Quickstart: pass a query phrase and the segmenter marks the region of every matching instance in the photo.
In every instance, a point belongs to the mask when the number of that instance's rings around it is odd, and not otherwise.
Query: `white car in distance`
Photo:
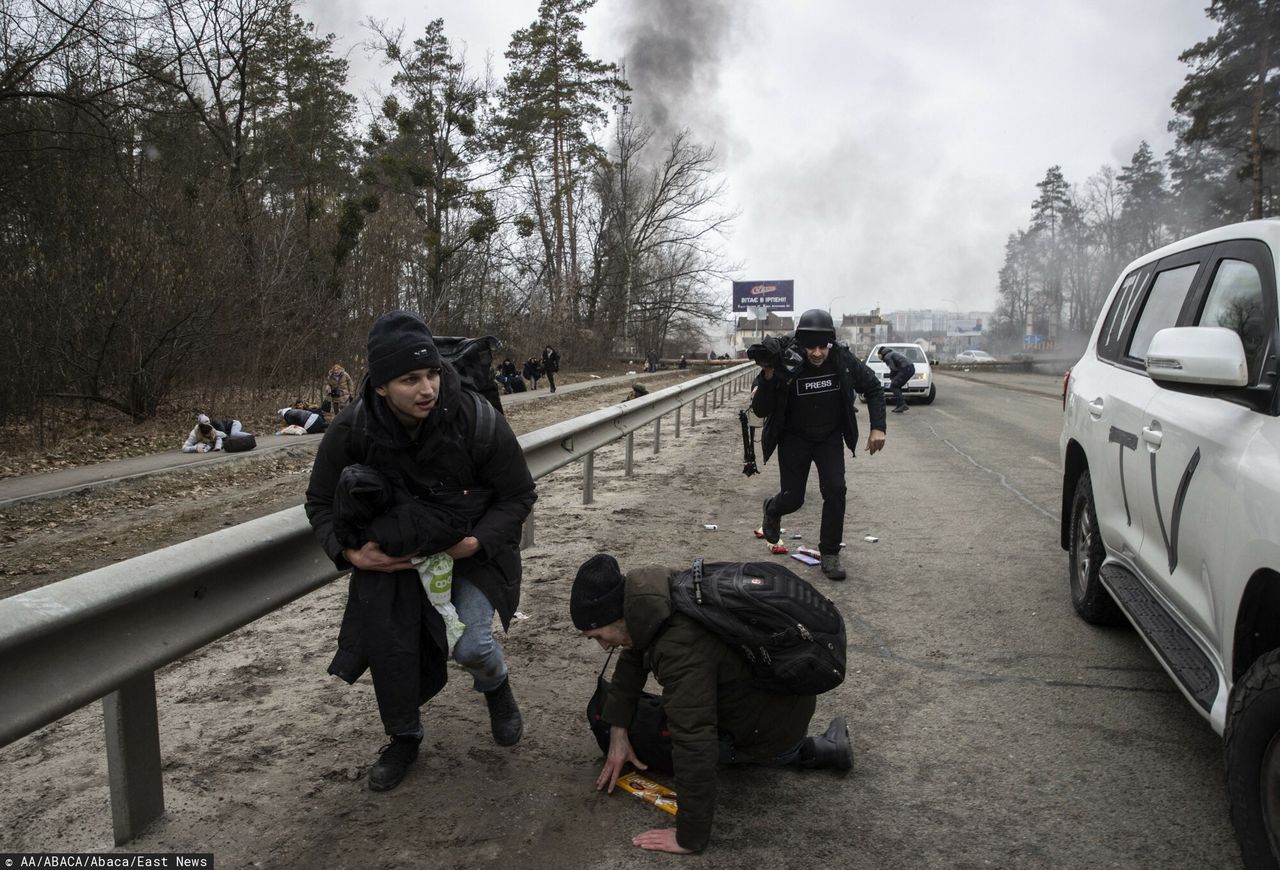
[[[890,379],[887,366],[880,358],[879,353],[880,347],[887,347],[901,354],[915,366],[915,372],[911,379],[903,388],[904,397],[918,399],[921,404],[930,404],[936,396],[936,388],[933,381],[931,364],[923,350],[917,343],[887,343],[874,345],[865,362],[881,379],[887,393],[889,389]]]

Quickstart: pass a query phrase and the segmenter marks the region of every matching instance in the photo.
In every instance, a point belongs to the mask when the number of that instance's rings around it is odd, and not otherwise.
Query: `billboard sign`
[[[770,311],[792,311],[794,306],[794,280],[776,280],[772,281],[733,281],[733,312],[744,312],[753,307],[763,307]]]

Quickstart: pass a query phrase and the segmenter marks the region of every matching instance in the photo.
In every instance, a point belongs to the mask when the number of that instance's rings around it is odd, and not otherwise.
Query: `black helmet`
[[[811,346],[815,343],[834,343],[836,339],[834,324],[831,315],[827,311],[820,309],[811,309],[806,311],[800,316],[795,333],[796,342],[804,346]]]

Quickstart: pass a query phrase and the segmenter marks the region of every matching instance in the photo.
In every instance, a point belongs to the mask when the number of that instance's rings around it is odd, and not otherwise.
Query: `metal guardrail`
[[[154,671],[342,576],[317,546],[301,505],[71,578],[0,601],[0,747],[10,743],[101,698],[103,703],[115,844],[126,843],[164,811]],[[663,419],[672,414],[676,438],[687,407],[688,425],[697,425],[699,400],[703,417],[749,387],[752,363],[708,375],[521,436],[519,440],[534,480],[576,461],[584,461],[584,502],[591,502],[594,451],[626,438],[626,475],[631,475],[635,432],[652,424],[654,453],[661,449]],[[532,542],[533,514],[525,527],[524,544]]]

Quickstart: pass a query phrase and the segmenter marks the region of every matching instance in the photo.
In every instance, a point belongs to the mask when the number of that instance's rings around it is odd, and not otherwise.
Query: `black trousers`
[[[545,374],[549,386],[550,392],[555,392],[556,388],[554,374],[555,374],[552,370],[548,369]]]
[[[813,440],[792,432],[784,432],[777,448],[781,490],[767,501],[766,511],[771,515],[782,516],[798,511],[803,505],[811,463],[817,465],[819,489],[823,502],[820,535],[819,550],[824,556],[839,553],[843,532],[846,503],[844,445],[841,430],[837,428],[827,437],[820,440]]]
[[[890,387],[895,401],[895,407],[901,407],[906,404],[902,388],[914,375],[914,369],[904,369],[899,371],[892,376]]]

